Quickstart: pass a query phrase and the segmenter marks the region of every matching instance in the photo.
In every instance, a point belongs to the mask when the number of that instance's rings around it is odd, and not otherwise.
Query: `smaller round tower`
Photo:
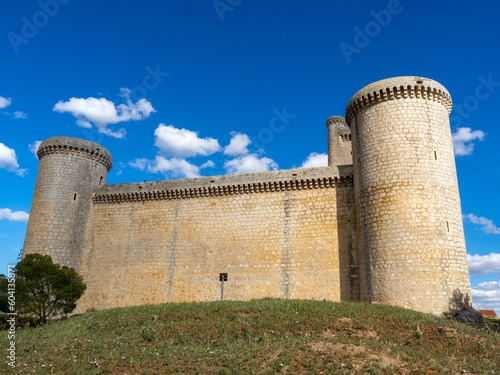
[[[333,116],[327,119],[326,125],[328,133],[328,165],[330,166],[345,165],[352,164],[351,130],[347,125],[345,119],[341,116]]]
[[[42,142],[38,151],[38,157],[40,161],[23,251],[23,255],[31,253],[39,253],[45,255],[50,255],[55,263],[74,268],[78,273],[81,265],[80,261],[84,245],[85,230],[91,206],[93,188],[105,184],[108,172],[112,166],[112,157],[108,150],[98,144],[77,138],[65,137],[53,137]]]

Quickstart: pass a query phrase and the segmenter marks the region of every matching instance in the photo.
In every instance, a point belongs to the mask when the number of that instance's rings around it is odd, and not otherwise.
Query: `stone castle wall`
[[[352,130],[353,145],[358,247],[363,250],[361,267],[362,299],[371,302],[394,304],[416,310],[439,313],[448,309],[458,293],[470,293],[470,289],[457,178],[449,120],[448,116],[451,109],[451,98],[446,89],[435,81],[418,77],[398,77],[377,82],[363,89],[354,96],[346,109],[346,118]]]
[[[107,150],[92,142],[66,137],[50,138],[42,143],[38,152],[40,163],[23,254],[36,252],[51,255],[55,262],[75,268],[84,278],[88,288],[78,304],[77,311],[164,302],[209,301],[220,299],[219,273],[228,273],[229,279],[225,286],[226,299],[241,300],[268,297],[385,303],[438,314],[467,301],[471,295],[449,118],[452,105],[450,94],[438,82],[421,77],[397,77],[370,84],[353,96],[346,109],[346,119],[336,115],[327,120],[329,167],[301,169],[128,184],[105,185],[106,175],[113,162]]]
[[[348,127],[344,118],[340,116],[331,116],[326,122],[328,142],[328,166],[347,165],[353,165],[351,136],[351,129]]]
[[[357,299],[357,291],[353,290],[351,267],[355,227],[352,172],[348,167],[340,173],[337,168],[319,168],[257,173],[252,174],[105,186],[94,190],[94,201],[89,222],[86,245],[81,272],[87,284],[87,290],[78,305],[78,310],[153,303],[199,301],[212,301],[220,298],[219,272],[227,272],[229,279],[225,286],[225,299],[243,300],[266,297],[341,300]]]
[[[30,214],[28,226],[23,249],[23,254],[38,253],[51,256],[54,262],[73,268],[80,272],[82,251],[85,246],[84,234],[92,203],[93,188],[100,185],[105,185],[108,171],[112,168],[112,159],[110,153],[104,148],[92,142],[69,137],[54,137],[46,140],[39,146],[38,155],[40,161]]]

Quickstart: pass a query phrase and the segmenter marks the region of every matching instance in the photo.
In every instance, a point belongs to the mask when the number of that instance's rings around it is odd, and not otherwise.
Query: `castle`
[[[452,106],[451,96],[441,84],[426,78],[410,76],[386,79],[367,86],[354,95],[347,105],[345,117],[335,116],[327,119],[329,167],[271,171],[267,172],[124,184],[106,185],[107,174],[112,166],[112,155],[102,146],[85,140],[66,137],[49,138],[41,144],[38,153],[40,161],[23,254],[38,253],[51,255],[54,261],[73,268],[83,276],[88,288],[78,303],[77,311],[166,302],[209,301],[220,299],[219,273],[228,273],[228,280],[224,286],[225,299],[244,300],[266,297],[383,303],[438,314],[457,306],[457,299],[468,301],[471,293],[449,116]]]

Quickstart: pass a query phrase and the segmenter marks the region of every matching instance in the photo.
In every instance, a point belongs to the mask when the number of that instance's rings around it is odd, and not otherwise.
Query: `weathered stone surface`
[[[328,166],[347,165],[352,165],[352,157],[351,134],[351,130],[347,125],[344,118],[340,116],[333,116],[328,118],[326,126],[328,130]]]
[[[470,295],[470,288],[461,211],[449,118],[451,99],[446,89],[434,81],[419,77],[400,77],[381,81],[368,86],[355,95],[346,109],[346,116],[352,131],[358,250],[360,248],[361,288],[362,300],[373,302],[393,304],[417,310],[438,313],[448,310],[455,291]]]
[[[84,234],[92,205],[92,196],[94,187],[105,184],[108,171],[112,166],[112,159],[110,153],[102,146],[85,140],[68,137],[53,137],[42,142],[38,151],[40,161],[28,226],[23,249],[23,254],[32,253],[38,253],[51,256],[54,262],[74,268],[78,272],[80,271],[82,252],[86,245]]]
[[[234,301],[265,297],[323,299],[338,301],[368,301],[402,306],[425,312],[439,313],[470,304],[470,290],[456,174],[448,115],[451,109],[451,99],[445,88],[434,81],[419,77],[399,77],[377,82],[364,88],[351,99],[346,110],[347,128],[341,116],[328,118],[329,167],[301,169],[128,184],[105,185],[106,175],[113,163],[109,152],[97,144],[73,138],[55,137],[44,141],[39,150],[40,164],[23,254],[35,252],[52,255],[56,262],[73,267],[84,277],[88,288],[78,305],[78,311],[152,303],[216,300],[220,298],[219,272],[228,272],[229,279],[225,286],[225,297]]]

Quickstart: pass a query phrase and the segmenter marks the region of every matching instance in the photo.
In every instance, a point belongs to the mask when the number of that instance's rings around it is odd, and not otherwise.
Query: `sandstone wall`
[[[39,146],[38,155],[40,161],[27,230],[23,250],[23,256],[30,253],[38,253],[51,256],[54,262],[73,268],[79,273],[82,254],[85,243],[84,234],[91,207],[93,188],[105,184],[108,171],[112,165],[112,158],[108,151],[100,145],[80,139],[68,137],[54,137],[46,140]]]
[[[418,77],[399,77],[377,82],[364,88],[353,97],[346,110],[346,119],[352,128],[358,247],[361,253],[361,268],[362,300],[397,305],[425,312],[442,313],[457,304],[457,297],[471,296],[460,203],[450,127],[448,117],[451,110],[451,98],[445,88],[435,81]]]
[[[340,116],[333,116],[328,119],[326,125],[328,132],[328,166],[347,165],[353,165],[351,134],[351,130],[347,125],[344,118]]]
[[[94,190],[94,196],[81,272],[87,284],[87,290],[78,305],[78,311],[123,306],[169,302],[208,301],[220,299],[219,272],[228,272],[229,280],[225,284],[225,299],[244,300],[264,297],[345,300],[357,299],[355,267],[350,266],[357,258],[353,248],[355,228],[352,170],[348,168],[341,172],[336,168],[325,167],[238,175],[105,186]]]

